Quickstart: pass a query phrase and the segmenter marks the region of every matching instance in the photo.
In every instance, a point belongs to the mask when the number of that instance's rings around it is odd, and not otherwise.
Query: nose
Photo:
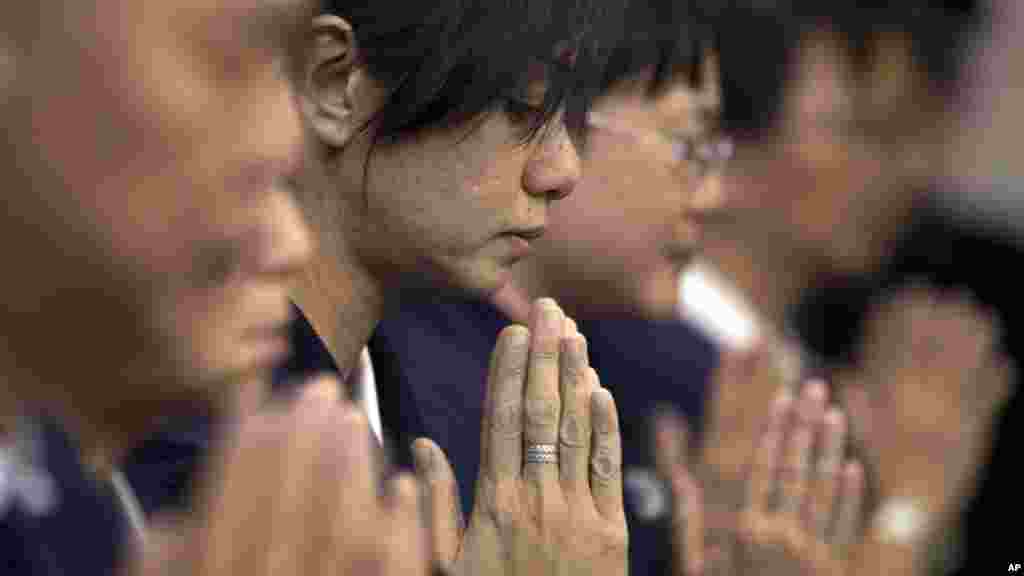
[[[262,124],[262,134],[263,152],[269,160],[268,164],[274,167],[274,184],[265,200],[261,230],[263,251],[259,256],[261,273],[285,276],[291,276],[306,266],[311,259],[314,251],[313,237],[303,213],[297,203],[291,183],[300,169],[303,151],[303,130],[296,97],[289,84],[282,84],[273,105],[270,116]]]
[[[560,122],[544,134],[531,152],[524,172],[522,185],[527,194],[551,201],[560,200],[570,195],[581,179],[581,161],[575,144],[562,123]]]

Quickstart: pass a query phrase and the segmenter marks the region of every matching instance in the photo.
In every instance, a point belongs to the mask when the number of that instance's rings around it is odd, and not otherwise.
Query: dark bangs
[[[649,89],[652,96],[672,81],[681,78],[694,88],[702,83],[703,60],[709,54],[712,42],[708,17],[697,6],[698,0],[630,0],[625,13],[622,36],[609,57],[602,81],[602,89],[606,90],[619,81],[649,69],[654,69]]]
[[[453,124],[482,117],[506,99],[520,99],[529,79],[529,72],[539,64],[546,66],[546,94],[541,113],[531,117],[523,141],[534,138],[564,105],[566,126],[575,136],[582,136],[586,114],[599,88],[605,50],[622,16],[615,0],[328,0],[326,10],[350,22],[368,71],[391,92],[387,102],[374,119],[378,139],[395,139],[430,126]]]

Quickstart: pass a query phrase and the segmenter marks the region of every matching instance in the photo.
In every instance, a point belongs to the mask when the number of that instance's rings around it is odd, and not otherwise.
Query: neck
[[[358,223],[352,216],[366,208],[347,203],[329,175],[322,171],[322,167],[312,166],[307,173],[306,187],[312,194],[313,209],[309,211],[311,224],[318,241],[318,254],[298,280],[294,295],[295,301],[324,343],[345,379],[357,364],[360,352],[365,347],[381,319],[386,302],[382,283],[368,268],[356,252],[354,239],[359,235]],[[341,198],[338,202],[323,202],[321,198]]]
[[[704,255],[716,267],[747,297],[756,310],[775,326],[782,327],[788,323],[791,313],[810,284],[813,276],[800,259],[773,252],[769,249],[756,250],[757,242],[742,242],[708,235],[703,246]]]
[[[384,297],[379,284],[364,267],[358,265],[345,258],[331,257],[322,253],[303,276],[295,293],[296,303],[306,316],[339,367],[344,378],[357,363],[360,352],[367,344],[383,315]]]

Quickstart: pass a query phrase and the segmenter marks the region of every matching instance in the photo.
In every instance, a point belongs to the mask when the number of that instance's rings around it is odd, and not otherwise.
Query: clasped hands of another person
[[[859,365],[838,377],[838,406],[829,407],[828,389],[822,381],[806,382],[796,399],[790,391],[777,392],[775,365],[766,352],[726,353],[718,371],[700,459],[687,460],[688,435],[685,421],[668,411],[658,418],[654,434],[658,468],[669,482],[674,498],[674,571],[680,575],[836,575],[923,574],[929,570],[928,557],[942,532],[951,529],[987,455],[992,417],[1009,395],[1014,366],[999,349],[999,321],[965,295],[952,295],[917,286],[891,296],[872,311],[860,348]],[[858,438],[864,463],[845,457],[845,438]],[[767,427],[757,412],[771,404]],[[864,498],[870,481],[878,502]]]

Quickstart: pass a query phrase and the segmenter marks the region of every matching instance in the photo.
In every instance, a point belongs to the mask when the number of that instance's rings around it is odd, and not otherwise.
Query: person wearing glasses
[[[979,29],[979,7],[973,2],[914,1],[895,4],[785,2],[774,4],[741,0],[725,3],[715,23],[722,78],[723,130],[735,139],[735,153],[724,181],[726,204],[721,217],[708,219],[704,248],[707,266],[737,294],[748,323],[793,341],[803,362],[829,379],[867,472],[867,512],[860,546],[828,548],[857,573],[925,573],[937,563],[950,570],[956,565],[955,528],[987,457],[992,419],[1012,384],[1012,364],[1000,332],[1013,312],[995,279],[981,273],[974,258],[993,245],[935,209],[934,185],[942,176],[964,49]],[[744,431],[749,402],[768,403],[787,374],[757,366],[768,362],[763,351],[750,357],[745,389],[707,418],[703,445],[715,489],[741,496],[754,436]],[[977,536],[985,550],[1000,550],[1001,540],[983,529]],[[913,280],[930,282],[940,287],[891,292]],[[826,477],[831,468],[809,470],[810,479]],[[751,565],[736,573],[764,573],[762,566]],[[968,286],[974,294],[948,292],[949,287]],[[985,558],[969,554],[968,564],[980,567]],[[997,248],[989,253],[1001,260],[1012,252]],[[782,474],[775,489],[785,492],[787,475]],[[724,498],[737,511],[742,498]],[[998,305],[1000,319],[988,307]]]

